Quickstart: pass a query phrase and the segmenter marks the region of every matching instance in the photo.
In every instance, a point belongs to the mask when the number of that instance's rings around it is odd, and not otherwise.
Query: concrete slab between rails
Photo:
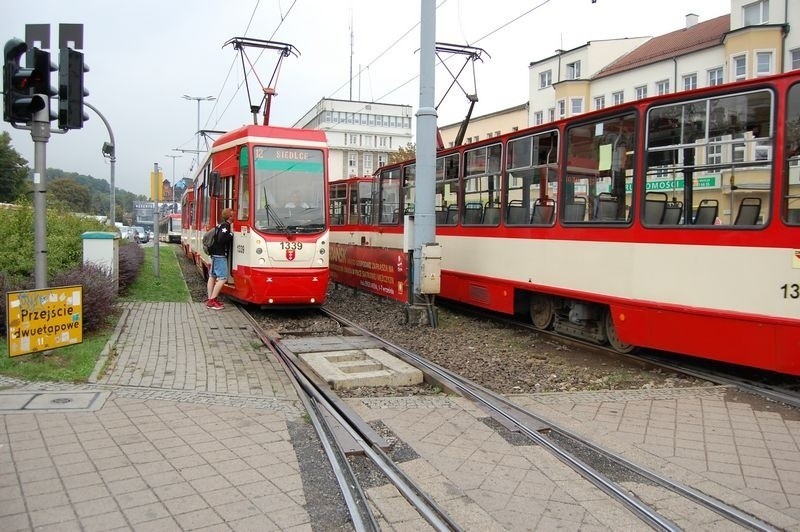
[[[303,353],[298,356],[316,373],[334,389],[346,389],[367,386],[405,386],[423,383],[423,375],[421,371],[381,349],[353,349],[348,350],[308,353]]]

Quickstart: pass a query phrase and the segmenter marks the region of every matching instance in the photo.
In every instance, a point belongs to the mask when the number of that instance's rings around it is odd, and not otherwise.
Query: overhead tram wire
[[[522,18],[549,3],[552,0],[545,0],[540,3],[492,30],[475,41],[470,46],[474,45],[503,29]],[[420,24],[418,22],[399,38],[395,41],[362,69],[357,73],[359,74],[365,69],[370,67],[380,58],[384,55],[398,42],[404,38],[415,28]],[[373,101],[380,102],[392,94],[418,79],[420,75],[416,75],[392,89]],[[338,88],[332,93],[334,94],[347,85],[351,80],[350,80]],[[444,0],[437,6],[437,9],[448,1]],[[339,124],[334,124],[328,130],[337,128]],[[366,108],[363,107],[359,110],[353,112],[360,112]]]

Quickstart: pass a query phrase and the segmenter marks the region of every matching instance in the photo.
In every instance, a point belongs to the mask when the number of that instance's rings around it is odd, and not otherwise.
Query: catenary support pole
[[[434,214],[435,192],[435,157],[437,114],[434,104],[434,97],[435,73],[434,75],[436,12],[435,0],[421,0],[420,85],[420,93],[419,108],[417,113],[416,148],[416,186],[413,249],[414,253],[413,272],[414,296],[417,301],[421,301],[422,297],[420,293],[422,248],[426,244],[435,242],[435,219]],[[399,211],[403,211],[402,204]]]

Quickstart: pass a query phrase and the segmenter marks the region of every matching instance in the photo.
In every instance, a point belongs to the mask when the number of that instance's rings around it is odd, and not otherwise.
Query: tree
[[[28,180],[29,170],[27,166],[27,162],[11,145],[11,136],[6,132],[0,132],[0,202],[9,203],[13,203],[17,201],[30,191],[30,184]]]
[[[409,142],[405,147],[399,147],[397,152],[391,153],[389,154],[388,163],[391,164],[408,160],[416,158],[416,147],[414,143]]]
[[[51,194],[54,201],[59,201],[66,205],[70,211],[80,213],[90,213],[92,208],[91,193],[88,187],[81,185],[70,179],[57,179],[48,184],[47,190]]]

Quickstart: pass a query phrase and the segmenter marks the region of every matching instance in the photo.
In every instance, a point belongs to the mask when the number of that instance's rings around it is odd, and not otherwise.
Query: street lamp
[[[173,170],[171,178],[171,186],[172,196],[173,210],[174,208],[175,198],[174,189],[175,183],[174,179],[175,175],[175,159],[180,158],[183,156],[181,155],[168,155],[170,154],[164,156],[167,157],[172,158],[173,163],[172,166],[173,166]]]
[[[199,166],[199,151],[200,129],[200,101],[212,101],[216,99],[215,97],[211,96],[190,96],[185,94],[181,97],[187,100],[197,100],[197,131],[196,154],[196,161]]]

